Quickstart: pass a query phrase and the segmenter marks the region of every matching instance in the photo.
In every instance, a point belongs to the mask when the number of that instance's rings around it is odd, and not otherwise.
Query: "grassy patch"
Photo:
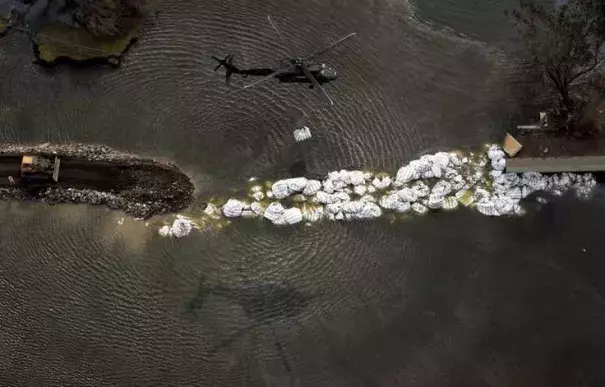
[[[0,15],[0,35],[4,34],[5,33],[10,29],[11,25],[9,19],[4,15]]]
[[[99,59],[108,59],[113,58],[117,59],[127,50],[129,46],[139,35],[138,22],[131,28],[129,33],[122,36],[112,37],[98,37],[93,35],[84,29],[71,27],[60,23],[51,23],[41,28],[34,39],[37,46],[38,58],[42,61],[50,63],[54,62],[58,59],[65,58],[77,61],[83,61]]]

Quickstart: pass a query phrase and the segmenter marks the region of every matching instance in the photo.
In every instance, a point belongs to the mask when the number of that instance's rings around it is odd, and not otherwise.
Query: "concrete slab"
[[[515,158],[507,160],[506,171],[515,173],[532,172],[548,173],[569,172],[596,172],[605,171],[605,156],[577,156],[579,157],[525,158]]]

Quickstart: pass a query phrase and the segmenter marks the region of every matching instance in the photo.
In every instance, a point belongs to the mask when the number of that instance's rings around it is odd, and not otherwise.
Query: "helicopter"
[[[249,88],[272,78],[276,78],[281,82],[287,83],[291,82],[298,83],[310,83],[310,88],[318,87],[333,106],[334,103],[322,86],[322,84],[335,80],[338,76],[337,72],[331,67],[325,64],[314,61],[315,58],[331,49],[346,40],[356,35],[356,33],[351,33],[346,36],[332,43],[326,47],[304,58],[293,56],[288,44],[284,44],[290,57],[280,60],[278,68],[259,68],[241,69],[232,64],[234,56],[231,54],[223,59],[212,56],[218,63],[214,70],[224,67],[226,71],[226,83],[229,84],[233,74],[238,74],[244,77],[253,76],[262,76],[262,78],[250,84],[244,86],[244,88]],[[272,22],[271,17],[266,17],[280,39],[284,42],[283,37],[276,25]]]

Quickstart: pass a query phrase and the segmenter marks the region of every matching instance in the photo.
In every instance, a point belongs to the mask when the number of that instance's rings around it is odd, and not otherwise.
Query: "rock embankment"
[[[8,165],[4,165],[0,174],[0,200],[18,200],[31,201],[49,204],[78,204],[103,205],[111,209],[122,211],[131,216],[138,218],[146,218],[156,215],[181,211],[192,203],[194,187],[190,180],[176,165],[121,152],[105,146],[78,144],[51,144],[29,145],[1,144],[0,149],[0,164],[5,160],[15,160],[15,155],[30,154],[49,156],[59,156],[61,160],[61,167],[58,184],[50,183],[33,187],[26,184],[11,185],[8,177],[18,172],[18,164],[15,169]]]

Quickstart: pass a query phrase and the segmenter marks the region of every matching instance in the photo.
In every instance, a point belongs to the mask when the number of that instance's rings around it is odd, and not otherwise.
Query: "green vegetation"
[[[138,19],[141,13],[142,0],[67,0],[68,7],[72,9],[75,21],[94,36],[122,36],[128,34],[132,27],[133,20]]]
[[[11,26],[10,21],[7,16],[1,15],[0,16],[0,35],[4,34],[5,33],[9,30]]]
[[[108,59],[115,62],[125,52],[128,47],[139,35],[138,25],[133,26],[125,35],[106,37],[95,36],[83,28],[76,28],[57,23],[52,23],[42,27],[36,35],[35,40],[38,51],[38,58],[42,61],[48,63],[52,63],[61,58],[66,58],[77,61],[83,61],[97,59]]]

